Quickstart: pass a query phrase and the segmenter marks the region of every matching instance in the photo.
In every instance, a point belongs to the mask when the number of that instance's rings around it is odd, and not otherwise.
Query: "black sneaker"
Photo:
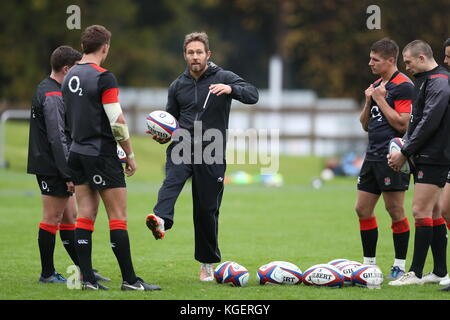
[[[97,270],[94,269],[92,270],[94,274],[96,280],[99,281],[109,282],[112,280],[110,279],[105,277],[99,274]]]
[[[64,283],[64,285],[67,281],[63,276],[55,271],[52,275],[46,278],[42,277],[42,276],[40,277],[38,282],[41,283]]]
[[[126,281],[123,281],[121,288],[121,290],[126,291],[136,290],[139,291],[148,291],[161,290],[161,287],[158,286],[145,283],[141,278],[137,278],[137,280],[134,284],[130,284]]]
[[[92,284],[92,283],[85,281],[82,286],[82,290],[109,290],[109,288],[101,284],[97,283]]]

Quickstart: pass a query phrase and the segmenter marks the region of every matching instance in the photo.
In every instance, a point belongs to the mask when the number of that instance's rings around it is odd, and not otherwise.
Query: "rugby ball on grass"
[[[344,277],[344,284],[347,285],[351,285],[352,283],[352,274],[355,270],[361,266],[361,263],[354,261],[346,261],[336,265],[336,267],[340,270]]]
[[[394,152],[401,152],[401,148],[402,148],[404,144],[404,140],[402,139],[397,137],[390,140],[389,145],[389,154],[391,154]],[[400,172],[408,174],[410,173],[410,168],[408,159],[401,168],[400,171]]]
[[[169,113],[165,111],[158,110],[154,111],[147,115],[146,120],[146,124],[148,129],[147,133],[152,135],[156,135],[161,138],[166,139],[170,138],[175,130],[179,128],[178,121]]]
[[[220,264],[216,267],[214,272],[214,276],[216,280],[219,284],[229,284],[233,286],[240,287],[246,286],[248,282],[249,278],[249,274],[248,270],[244,267],[235,262],[229,261]]]
[[[328,264],[335,266],[338,264],[340,264],[340,263],[349,261],[348,259],[340,258],[332,260],[327,263]]]
[[[326,264],[319,264],[313,266],[306,270],[303,276],[303,284],[310,286],[322,286],[329,287],[340,288],[344,286],[344,277],[339,269],[338,269],[332,265]]]
[[[274,261],[260,267],[257,272],[257,280],[259,284],[264,285],[274,285],[291,284],[289,285],[300,284],[302,281],[302,274],[300,269],[295,265],[291,263],[283,261]]]
[[[380,289],[384,278],[383,274],[377,265],[361,265],[353,271],[351,278],[352,280],[352,284],[356,286],[365,287],[371,289]]]

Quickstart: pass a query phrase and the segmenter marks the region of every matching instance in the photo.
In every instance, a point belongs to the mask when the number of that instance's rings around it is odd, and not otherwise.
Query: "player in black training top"
[[[436,210],[442,189],[445,185],[450,167],[450,88],[449,80],[450,74],[445,68],[438,65],[434,59],[431,47],[425,42],[421,40],[414,40],[403,48],[403,59],[407,71],[413,74],[415,79],[415,98],[413,106],[412,119],[405,137],[405,143],[400,152],[396,152],[389,156],[389,165],[395,170],[399,170],[408,158],[413,158],[416,167],[413,172],[415,186],[412,207],[415,224],[414,254],[409,271],[399,279],[389,282],[389,285],[397,286],[438,282],[447,278],[446,252],[447,236],[444,223],[441,218],[440,210]],[[433,271],[423,276],[423,270],[428,250],[431,245],[434,262]]]
[[[187,65],[186,70],[170,85],[166,110],[178,120],[181,127],[190,133],[191,137],[171,143],[167,149],[166,176],[158,194],[158,200],[151,214],[147,216],[147,225],[156,239],[162,239],[166,231],[172,227],[174,220],[174,209],[177,198],[187,180],[192,177],[193,216],[195,236],[195,259],[200,262],[200,281],[213,281],[213,263],[219,262],[221,258],[218,242],[219,210],[221,203],[224,187],[224,178],[226,166],[225,159],[225,146],[231,102],[233,98],[245,104],[255,104],[259,97],[257,88],[234,73],[223,69],[209,61],[210,56],[209,43],[207,34],[194,32],[185,36],[184,47],[184,55]],[[222,151],[216,152],[216,156],[221,153],[221,158],[216,161],[208,161],[202,157],[203,153],[208,147],[208,141],[204,141],[203,137],[194,136],[195,131],[194,127],[200,123],[202,127],[201,134],[205,131],[211,129],[221,133],[222,141]],[[193,147],[194,153],[181,163],[175,163],[172,156],[176,154],[175,149],[187,141]],[[195,149],[202,151],[201,160],[196,162]],[[154,135],[155,140],[165,144],[171,139],[159,139]]]
[[[74,248],[73,229],[76,213],[74,202],[72,195],[73,187],[68,169],[66,164],[70,142],[65,131],[64,108],[60,86],[64,76],[68,71],[82,56],[79,52],[68,46],[62,46],[55,49],[50,57],[51,74],[39,84],[32,101],[30,123],[27,173],[35,174],[42,195],[43,211],[43,216],[39,225],[38,240],[42,269],[39,283],[65,283],[66,279],[60,274],[55,271],[53,260],[56,232],[60,229],[60,235],[65,247],[76,265],[77,259]]]
[[[376,248],[378,237],[378,228],[374,210],[378,200],[382,196],[387,210],[392,220],[392,226],[395,257],[389,278],[396,279],[404,274],[410,229],[407,217],[405,216],[404,203],[405,192],[409,185],[409,175],[393,171],[388,165],[387,158],[389,141],[395,137],[402,137],[406,131],[410,117],[414,86],[408,77],[398,71],[397,64],[399,49],[396,43],[392,40],[385,38],[374,43],[371,48],[369,65],[373,73],[381,77],[365,90],[366,102],[360,118],[363,129],[368,132],[369,141],[364,162],[358,177],[356,211],[359,217],[360,231],[363,250],[364,264],[376,264]]]
[[[43,218],[39,225],[38,241],[41,259],[42,270],[39,282],[44,283],[65,283],[66,279],[54,269],[53,257],[56,231],[60,230],[60,237],[65,248],[75,265],[79,264],[75,248],[75,240],[74,236],[76,213],[75,201],[73,195],[74,187],[67,163],[68,152],[70,145],[70,137],[65,125],[65,109],[62,97],[61,86],[64,76],[75,63],[81,59],[81,53],[68,46],[60,46],[52,53],[50,61],[52,71],[50,75],[40,83],[33,98],[30,121],[29,146],[27,172],[35,175],[42,195],[43,211]],[[110,281],[96,272],[94,273],[97,280]]]
[[[72,138],[68,162],[73,177],[79,210],[75,233],[77,242],[76,247],[80,262],[80,267],[83,277],[83,290],[108,290],[96,281],[92,268],[91,256],[92,244],[92,234],[100,199],[103,201],[109,220],[111,246],[119,264],[123,280],[121,290],[160,290],[160,287],[148,284],[136,276],[133,267],[127,230],[126,189],[124,171],[117,154],[117,142],[121,146],[127,155],[125,171],[129,177],[136,172],[136,164],[127,125],[118,98],[118,84],[113,74],[100,66],[108,55],[111,33],[102,26],[94,25],[86,28],[81,37],[81,42],[84,55],[79,63],[72,68],[65,78],[62,87],[63,96],[66,107],[67,122]]]

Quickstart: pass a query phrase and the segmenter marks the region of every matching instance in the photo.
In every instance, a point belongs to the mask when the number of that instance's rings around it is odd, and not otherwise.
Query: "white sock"
[[[406,260],[402,259],[394,259],[394,263],[393,266],[397,266],[402,270],[404,271],[405,269],[406,264]]]
[[[363,257],[363,264],[366,265],[376,265],[376,257]]]

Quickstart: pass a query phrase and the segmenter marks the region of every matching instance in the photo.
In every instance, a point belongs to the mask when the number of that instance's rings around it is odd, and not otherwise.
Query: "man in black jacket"
[[[184,132],[189,133],[180,141],[174,141],[167,149],[166,176],[158,195],[158,200],[152,214],[147,215],[146,223],[156,239],[163,239],[166,230],[170,229],[173,224],[175,202],[187,179],[192,178],[193,213],[194,217],[195,241],[195,259],[201,263],[200,274],[200,281],[213,281],[213,264],[221,261],[220,251],[218,247],[218,217],[224,186],[224,178],[226,166],[225,157],[226,134],[232,98],[247,104],[255,104],[258,100],[258,92],[256,88],[232,72],[224,70],[208,60],[211,55],[209,48],[208,36],[204,32],[187,34],[184,43],[184,57],[187,63],[186,71],[177,78],[169,87],[166,110],[176,118]],[[212,155],[214,159],[204,159],[203,154],[211,143],[219,143],[220,147]],[[204,135],[209,130],[220,133],[222,141],[205,141]],[[189,145],[182,150],[195,150],[189,155],[178,153],[179,144]],[[154,135],[154,139],[161,143],[166,143],[171,139],[163,140]],[[180,156],[186,161],[181,162],[173,160]],[[198,158],[200,149],[202,159]]]
[[[433,239],[437,236],[441,238],[446,235],[436,234],[434,221],[439,221],[439,217],[433,216],[433,211],[438,214],[440,210],[433,210],[437,204],[441,191],[445,184],[450,167],[450,94],[449,73],[435,62],[431,48],[425,41],[415,40],[403,48],[403,58],[407,71],[412,73],[416,79],[415,86],[415,98],[411,120],[401,152],[395,153],[389,156],[389,165],[397,172],[409,157],[415,162],[414,178],[415,186],[412,208],[416,226],[413,260],[409,272],[399,279],[388,283],[395,286],[426,283],[428,275],[421,277],[429,246],[435,241],[440,243],[440,239]],[[439,256],[439,261],[435,261],[433,274],[438,277],[443,278],[447,276],[445,254]]]

